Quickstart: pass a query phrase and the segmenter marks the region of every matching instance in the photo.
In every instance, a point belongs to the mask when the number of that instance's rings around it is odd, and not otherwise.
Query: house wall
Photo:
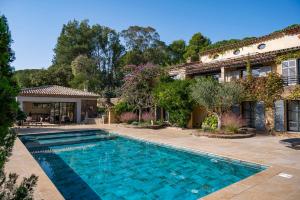
[[[280,38],[274,39],[259,43],[257,43],[239,48],[240,52],[237,56],[232,53],[237,49],[231,49],[221,53],[217,53],[212,55],[200,55],[200,60],[204,63],[206,63],[214,61],[219,61],[232,58],[236,58],[248,55],[250,54],[250,55],[259,53],[263,53],[271,51],[285,49],[300,46],[300,34],[297,34],[293,35],[286,35]],[[259,44],[263,44],[262,43],[267,45],[264,49],[259,49],[257,48]],[[213,55],[216,55],[217,54],[220,56],[214,60]]]
[[[80,123],[82,120],[81,116],[82,108],[81,110],[82,101],[85,100],[90,100],[95,102],[95,105],[97,105],[97,100],[92,98],[68,98],[50,97],[37,97],[23,96],[19,96],[16,98],[19,103],[20,107],[20,109],[25,111],[24,108],[27,109],[29,104],[26,102],[31,102],[31,103],[35,102],[37,103],[41,103],[46,102],[44,103],[55,102],[72,102],[76,103],[76,115],[77,123]]]

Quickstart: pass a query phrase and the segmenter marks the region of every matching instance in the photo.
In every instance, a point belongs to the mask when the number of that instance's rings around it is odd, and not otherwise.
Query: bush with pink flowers
[[[138,120],[138,118],[137,114],[136,114],[132,112],[125,112],[121,114],[120,119],[121,122],[130,124],[131,123]]]
[[[239,128],[241,128],[245,123],[241,116],[239,116],[233,113],[229,112],[222,115],[222,122],[223,128],[227,131],[231,133],[238,133]]]
[[[149,112],[146,112],[142,113],[142,121],[147,122],[151,122],[149,121],[154,120],[154,116],[153,113]]]

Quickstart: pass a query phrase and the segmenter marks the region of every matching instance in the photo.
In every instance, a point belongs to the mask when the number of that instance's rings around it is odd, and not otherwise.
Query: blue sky
[[[99,23],[97,24],[108,26],[118,31],[125,29],[130,25],[151,26],[155,28],[159,33],[162,40],[169,44],[172,40],[183,39],[188,41],[194,33],[199,32],[210,38],[213,42],[224,39],[241,38],[248,36],[260,36],[282,28],[295,23],[300,23],[300,0],[191,0],[0,0],[0,13],[7,17],[14,41],[13,46],[16,55],[16,59],[13,64],[16,69],[35,68],[47,68],[51,63],[54,48],[63,24],[73,19],[81,20],[89,18],[90,24]]]

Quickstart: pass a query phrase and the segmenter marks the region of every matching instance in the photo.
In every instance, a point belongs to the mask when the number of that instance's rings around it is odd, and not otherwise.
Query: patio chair
[[[280,143],[281,143],[287,146],[294,148],[297,146],[300,146],[300,138],[288,138],[290,139],[285,139],[280,141]]]

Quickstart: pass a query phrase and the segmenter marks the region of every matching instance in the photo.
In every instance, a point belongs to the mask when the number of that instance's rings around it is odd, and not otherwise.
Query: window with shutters
[[[287,60],[282,62],[282,76],[285,84],[288,85],[293,85],[298,83],[298,75],[297,64],[297,60]]]

